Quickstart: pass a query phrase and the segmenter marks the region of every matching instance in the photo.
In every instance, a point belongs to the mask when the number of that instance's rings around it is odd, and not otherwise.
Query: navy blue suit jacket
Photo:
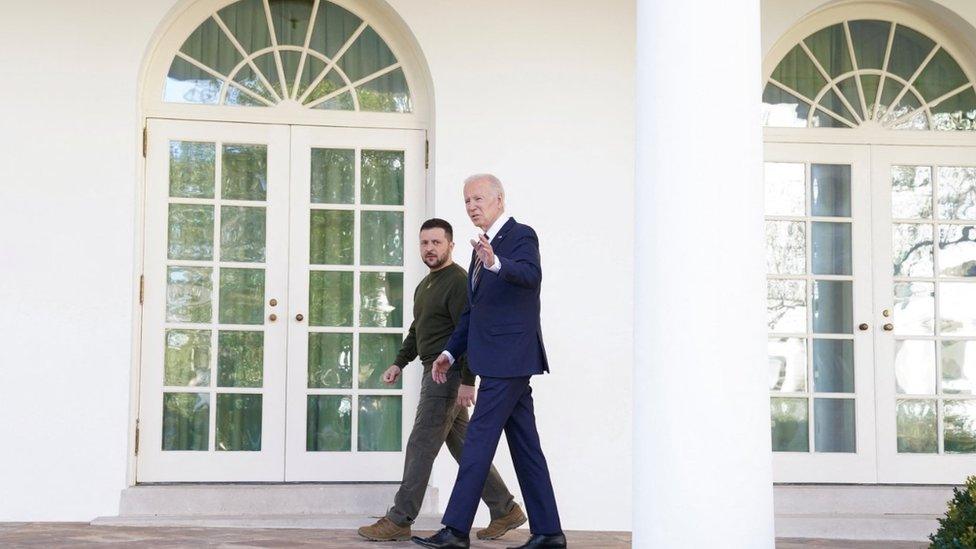
[[[471,281],[476,259],[473,253],[469,270],[469,303],[445,348],[456,359],[466,353],[470,370],[477,375],[502,378],[523,377],[538,374],[549,370],[540,326],[540,294],[542,275],[538,239],[533,229],[510,218],[490,242],[495,255],[502,262],[498,274],[482,267],[477,285],[472,287]]]

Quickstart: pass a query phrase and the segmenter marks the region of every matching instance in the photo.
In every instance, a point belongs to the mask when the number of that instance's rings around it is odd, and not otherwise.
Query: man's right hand
[[[460,384],[456,400],[458,406],[461,406],[466,408],[474,405],[476,400],[476,395],[475,386]]]
[[[383,373],[382,378],[383,382],[390,385],[394,384],[399,378],[403,370],[397,365],[392,365]]]
[[[448,357],[445,353],[441,353],[435,360],[432,366],[431,374],[432,378],[436,383],[441,384],[447,382],[447,373],[451,365],[451,363]]]

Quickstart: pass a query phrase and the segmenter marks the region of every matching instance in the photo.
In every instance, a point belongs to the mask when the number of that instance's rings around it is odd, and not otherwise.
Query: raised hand
[[[488,267],[492,267],[494,264],[494,256],[493,249],[486,235],[481,234],[477,240],[472,240],[470,241],[483,266]]]

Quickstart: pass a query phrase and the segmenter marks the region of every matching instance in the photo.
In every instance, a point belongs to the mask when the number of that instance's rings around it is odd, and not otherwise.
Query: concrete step
[[[383,513],[373,515],[361,514],[299,514],[295,515],[279,514],[260,515],[256,514],[242,515],[131,515],[112,517],[98,517],[90,523],[94,526],[156,527],[189,527],[271,529],[305,529],[354,530],[361,526],[373,524]],[[421,515],[412,527],[417,531],[435,531],[441,528],[440,515]]]
[[[945,512],[947,503],[952,497],[952,486],[884,485],[776,485],[774,489],[776,536],[784,538],[826,538],[831,539],[927,541],[927,536],[938,529],[937,519]]]
[[[119,518],[161,516],[194,520],[200,517],[344,516],[349,515],[357,516],[382,515],[391,505],[399,485],[394,483],[337,483],[221,484],[182,484],[138,485],[122,490]],[[436,514],[438,509],[436,488],[428,487],[420,515]]]

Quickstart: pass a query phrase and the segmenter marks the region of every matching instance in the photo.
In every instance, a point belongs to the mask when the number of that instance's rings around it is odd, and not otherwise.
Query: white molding
[[[778,331],[769,333],[769,338],[798,337],[804,339],[806,357],[804,390],[791,392],[770,391],[769,398],[803,398],[807,407],[808,450],[803,452],[773,452],[774,482],[876,482],[876,459],[874,361],[871,351],[873,334],[859,330],[854,327],[871,316],[872,276],[870,194],[870,149],[864,146],[781,144],[766,144],[764,155],[766,162],[804,163],[804,215],[787,216],[803,221],[806,235],[804,242],[805,266],[803,272],[765,276],[769,280],[785,280],[802,282],[804,290],[805,331],[784,334]],[[831,222],[851,223],[851,273],[844,275],[823,275],[814,273],[812,257],[812,223],[823,217],[809,215],[812,210],[812,196],[810,191],[811,163],[850,164],[851,216],[844,218],[825,218]],[[855,452],[816,452],[814,401],[826,398],[853,399],[855,410]],[[847,393],[818,391],[814,382],[813,341],[825,339],[854,341],[854,390]],[[815,331],[813,323],[813,290],[815,281],[849,281],[852,286],[852,331],[824,334]]]
[[[141,107],[146,116],[162,118],[191,119],[204,119],[214,121],[363,127],[359,117],[363,116],[367,121],[364,127],[382,127],[412,129],[428,129],[433,106],[430,74],[419,46],[403,22],[390,7],[376,0],[329,0],[363,20],[382,38],[394,53],[403,72],[410,92],[413,109],[412,113],[379,113],[328,111],[307,108],[290,109],[291,105],[280,105],[271,108],[167,103],[161,100],[166,76],[173,58],[189,35],[210,16],[237,0],[185,0],[177,5],[161,26],[149,50],[142,72],[143,89],[140,100]],[[256,110],[285,111],[271,114],[247,112]],[[369,115],[384,115],[380,124],[370,121],[374,117]]]
[[[283,322],[267,322],[246,326],[221,324],[218,317],[221,297],[218,285],[222,270],[236,268],[220,260],[217,245],[220,241],[222,203],[220,150],[224,142],[262,143],[267,147],[267,196],[261,207],[266,215],[266,259],[247,266],[264,272],[263,318],[272,312],[287,313],[288,249],[287,229],[290,168],[290,127],[283,126],[219,123],[201,124],[192,122],[152,120],[149,126],[145,229],[146,247],[145,251],[146,279],[142,332],[141,381],[139,407],[141,437],[136,479],[146,482],[191,481],[280,481],[284,467],[285,413],[285,380],[267,369],[267,365],[285,361],[287,325]],[[213,221],[214,254],[210,259],[196,262],[212,271],[211,316],[208,321],[192,324],[211,333],[210,369],[213,373],[207,386],[170,387],[164,383],[164,336],[167,325],[174,326],[166,318],[167,269],[173,265],[166,252],[169,194],[169,146],[172,139],[215,142]],[[266,366],[260,387],[243,388],[220,387],[216,379],[217,349],[216,345],[219,329],[239,329],[263,333],[263,350]],[[161,448],[164,394],[177,392],[209,394],[208,451],[168,451]],[[262,394],[262,436],[259,450],[244,452],[219,452],[216,447],[216,421],[218,393]],[[272,297],[279,300],[279,308],[273,310],[266,300]]]
[[[846,0],[814,12],[801,19],[779,38],[765,55],[763,62],[763,82],[767,81],[775,68],[785,55],[804,38],[824,28],[847,20],[866,19],[882,20],[896,23],[910,27],[926,35],[948,51],[960,65],[965,75],[973,82],[976,71],[976,54],[968,43],[975,39],[955,32],[935,15],[901,1],[895,0]]]
[[[976,146],[976,132],[953,131],[886,130],[879,127],[862,127],[854,129],[836,128],[800,128],[767,127],[763,128],[764,143],[808,143],[841,144],[905,145],[943,147],[950,146]]]
[[[134,230],[138,231],[133,240],[133,258],[131,315],[132,323],[130,330],[130,372],[126,454],[126,486],[135,486],[137,471],[137,455],[136,457],[141,379],[140,359],[142,352],[142,339],[143,309],[140,300],[142,292],[142,276],[145,270],[144,261],[145,239],[145,221],[146,191],[145,180],[146,158],[142,156],[145,121],[141,121],[141,125],[136,129],[133,154],[136,158],[135,217]]]
[[[179,0],[162,19],[148,42],[139,72],[137,100],[139,107],[138,125],[133,136],[133,153],[137,160],[134,180],[136,217],[134,227],[138,233],[134,239],[133,256],[131,346],[126,481],[126,486],[135,486],[137,477],[136,436],[139,417],[143,311],[140,301],[140,276],[144,274],[146,186],[146,159],[142,154],[144,129],[152,118],[206,121],[236,121],[245,123],[424,130],[427,138],[430,162],[424,183],[426,188],[425,212],[428,217],[434,213],[435,135],[433,130],[434,108],[432,77],[421,47],[413,33],[395,10],[382,0],[329,0],[367,21],[395,54],[403,69],[415,111],[406,114],[390,113],[331,111],[302,108],[287,102],[272,109],[250,107],[171,104],[162,102],[163,84],[172,58],[190,33],[211,14],[238,0]]]
[[[808,127],[819,108],[836,118],[836,114],[827,110],[819,101],[828,90],[833,90],[855,119],[858,115],[838,88],[837,83],[858,72],[872,74],[875,70],[857,69],[855,55],[851,55],[855,70],[831,79],[803,40],[826,27],[843,24],[849,47],[851,41],[847,22],[854,20],[865,19],[880,20],[893,23],[886,50],[883,69],[887,69],[893,35],[897,26],[905,26],[924,34],[936,43],[897,96],[886,106],[897,105],[906,94],[913,93],[920,101],[920,106],[886,122],[887,127],[911,121],[920,113],[924,113],[930,129],[933,123],[931,108],[956,93],[960,93],[968,87],[976,90],[976,57],[971,46],[972,37],[965,33],[953,32],[952,28],[960,26],[959,20],[952,25],[947,24],[936,15],[898,0],[856,1],[851,0],[834,4],[804,17],[778,39],[763,59],[763,86],[771,82],[801,98],[811,101],[807,122]],[[772,73],[785,55],[799,45],[827,82],[816,98],[806,98],[771,78]],[[914,82],[939,50],[945,50],[959,65],[968,81],[968,85],[961,86],[951,94],[946,94],[925,102],[914,87]],[[885,76],[895,76],[883,70],[881,82],[877,91],[876,100],[880,100]],[[856,79],[862,103],[871,104],[863,95],[860,80]],[[886,120],[875,111],[870,120]],[[914,131],[935,132],[927,129]],[[865,128],[857,126],[858,132]]]
[[[290,314],[300,311],[307,312],[310,288],[308,282],[309,271],[339,271],[352,274],[354,299],[351,325],[339,327],[292,323],[288,331],[287,384],[288,389],[285,481],[397,481],[420,390],[420,370],[404,376],[401,389],[367,389],[359,386],[361,336],[367,334],[395,334],[402,338],[406,333],[412,320],[413,290],[425,273],[421,262],[410,258],[405,245],[404,263],[400,266],[362,265],[361,250],[362,213],[372,211],[403,212],[403,234],[416,234],[423,221],[425,190],[421,185],[423,156],[423,133],[419,131],[383,131],[360,129],[337,130],[307,127],[293,127],[291,138],[291,181],[289,287],[287,300],[292,306]],[[310,155],[313,148],[355,148],[355,193],[351,211],[356,212],[353,236],[353,263],[340,268],[308,263],[309,212],[315,209],[310,201]],[[355,411],[362,396],[402,396],[401,423],[402,450],[376,452],[359,450],[356,443],[359,427],[359,413],[353,412],[351,419],[352,446],[348,452],[311,452],[305,450],[306,395],[341,395],[349,397]],[[307,366],[308,333],[352,333],[352,387],[332,389],[307,387]],[[401,207],[379,209],[361,202],[361,150],[367,149],[402,150],[404,155],[404,201]],[[361,326],[361,273],[403,273],[402,301],[403,315],[401,326],[387,327]]]
[[[940,341],[974,341],[971,333],[945,332],[939,321],[946,303],[942,298],[945,284],[974,283],[940,275],[940,263],[943,259],[941,246],[933,245],[932,276],[892,276],[890,260],[875,262],[875,314],[886,308],[894,313],[888,320],[898,327],[898,314],[893,301],[893,285],[901,281],[932,283],[934,330],[930,333],[905,334],[897,329],[891,332],[876,332],[878,336],[875,341],[878,432],[879,442],[879,481],[886,483],[915,483],[948,484],[962,483],[976,465],[976,455],[963,453],[959,454],[947,453],[944,448],[944,404],[948,401],[973,400],[973,395],[942,392],[943,378]],[[972,166],[976,160],[975,148],[948,148],[888,147],[878,146],[872,148],[873,191],[872,202],[875,230],[873,242],[876,252],[890,257],[892,246],[891,225],[909,220],[893,218],[891,203],[891,165],[919,165],[931,167],[932,216],[919,222],[932,227],[933,237],[937,238],[941,227],[959,224],[940,219],[938,209],[941,166]],[[938,410],[936,427],[937,453],[904,453],[896,451],[897,421],[896,403],[902,400],[925,400],[934,402]],[[903,394],[897,392],[893,381],[896,377],[895,356],[895,341],[908,340],[931,342],[935,346],[934,363],[935,384],[932,391]]]

